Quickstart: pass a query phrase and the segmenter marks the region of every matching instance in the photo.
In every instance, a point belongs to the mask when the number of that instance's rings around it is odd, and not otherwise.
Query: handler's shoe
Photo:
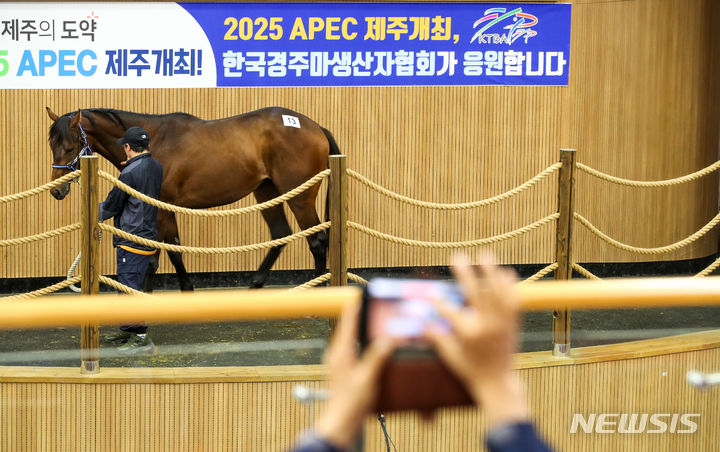
[[[142,337],[137,334],[132,334],[132,337],[128,339],[127,343],[116,350],[124,355],[130,355],[151,354],[155,351],[155,346],[150,336],[146,334]]]
[[[107,343],[126,343],[131,337],[136,334],[131,332],[120,330],[116,331],[116,332],[103,336],[103,341]]]

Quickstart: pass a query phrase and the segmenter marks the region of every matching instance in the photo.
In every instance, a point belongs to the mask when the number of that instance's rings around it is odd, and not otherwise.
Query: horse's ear
[[[50,108],[46,106],[46,110],[48,114],[48,115],[52,121],[58,121],[56,120],[60,117],[58,115],[53,112]]]
[[[82,115],[81,110],[77,110],[79,111],[74,115],[69,124],[69,126],[72,130],[72,128],[76,128],[78,124],[82,118]]]

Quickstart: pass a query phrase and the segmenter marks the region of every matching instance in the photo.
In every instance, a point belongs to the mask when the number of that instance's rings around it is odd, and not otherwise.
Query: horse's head
[[[51,178],[54,180],[80,167],[78,162],[81,151],[85,144],[80,134],[79,125],[82,118],[81,110],[76,113],[68,113],[62,116],[57,116],[49,107],[45,107],[49,116],[53,121],[49,134],[49,143],[53,154],[53,158]],[[67,182],[62,185],[50,190],[52,196],[59,200],[64,199],[70,191],[70,182]]]

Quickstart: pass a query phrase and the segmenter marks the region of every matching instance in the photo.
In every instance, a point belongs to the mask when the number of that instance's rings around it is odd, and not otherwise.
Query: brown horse
[[[185,113],[158,115],[141,114],[111,109],[85,109],[59,116],[47,108],[48,115],[54,121],[49,131],[49,141],[53,154],[52,180],[57,179],[74,168],[78,157],[87,145],[121,170],[126,157],[122,148],[116,142],[130,126],[139,126],[150,132],[150,153],[163,165],[163,178],[160,199],[171,204],[191,208],[206,208],[225,205],[237,201],[252,192],[258,202],[264,202],[289,191],[328,167],[328,155],[340,153],[332,134],[304,115],[284,108],[273,107],[218,120],[203,120]],[[301,228],[306,229],[320,223],[314,204],[319,188],[318,184],[287,202]],[[274,240],[292,233],[281,205],[261,211]],[[317,276],[325,271],[328,237],[324,230],[306,238],[313,256]],[[180,244],[177,223],[174,213],[160,209],[158,215],[159,240],[173,244]],[[283,246],[271,248],[251,280],[251,287],[262,287]],[[182,260],[181,253],[167,252],[176,270],[181,290],[193,290]],[[152,276],[158,268],[157,253],[145,279],[145,290],[152,290]],[[50,191],[60,201],[70,192],[70,183]]]

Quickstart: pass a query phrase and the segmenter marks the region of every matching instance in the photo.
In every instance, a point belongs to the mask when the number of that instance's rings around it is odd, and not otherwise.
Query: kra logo
[[[537,32],[530,28],[538,23],[538,19],[536,16],[522,12],[522,8],[517,8],[508,12],[506,8],[490,8],[485,11],[483,17],[474,22],[473,29],[483,25],[473,36],[470,42],[475,42],[477,39],[478,44],[500,44],[505,43],[510,45],[518,39],[523,37],[526,45],[529,38],[537,36]],[[493,27],[498,28],[502,27],[502,30],[508,30],[507,32],[497,33],[489,33],[488,31]]]
[[[702,416],[698,413],[686,413],[682,414],[660,413],[651,414],[645,413],[591,413],[586,417],[580,413],[574,413],[570,430],[571,435],[577,433],[579,427],[586,433],[597,433],[606,434],[610,433],[633,434],[645,433],[652,434],[670,433],[687,434],[695,433],[699,426],[691,418]]]

